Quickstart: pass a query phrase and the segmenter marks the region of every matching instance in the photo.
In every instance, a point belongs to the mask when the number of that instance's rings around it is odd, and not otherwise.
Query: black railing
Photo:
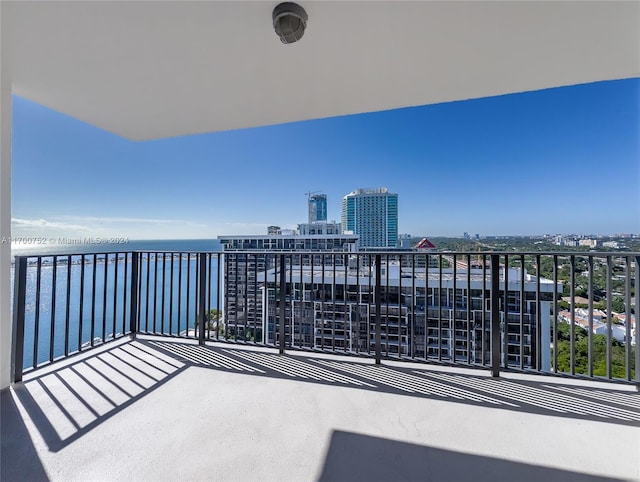
[[[286,349],[311,350],[373,357],[378,365],[385,358],[486,368],[496,377],[503,369],[639,383],[640,350],[634,311],[639,304],[639,253],[520,253],[318,252],[228,251],[223,253],[129,252],[15,257],[13,380],[21,381],[23,373],[121,337],[143,334],[197,339],[202,344],[208,340],[271,346],[283,353]]]

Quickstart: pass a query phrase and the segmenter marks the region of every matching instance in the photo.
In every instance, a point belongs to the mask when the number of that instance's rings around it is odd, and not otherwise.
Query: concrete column
[[[12,334],[11,309],[11,246],[9,240],[11,236],[11,145],[12,109],[11,84],[8,69],[8,50],[5,39],[7,30],[3,28],[2,6],[0,1],[0,390],[8,387],[10,382]]]

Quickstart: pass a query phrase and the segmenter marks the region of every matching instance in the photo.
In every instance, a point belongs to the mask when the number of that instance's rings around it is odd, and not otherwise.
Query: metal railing
[[[271,346],[283,353],[288,349],[309,350],[373,357],[378,365],[384,358],[486,368],[495,376],[505,370],[640,383],[640,356],[634,310],[639,305],[640,253],[472,253],[408,252],[228,251],[223,253],[129,252],[16,257],[14,273],[14,322],[13,379],[20,382],[23,374],[63,358],[126,336],[135,337],[137,333],[211,341]]]

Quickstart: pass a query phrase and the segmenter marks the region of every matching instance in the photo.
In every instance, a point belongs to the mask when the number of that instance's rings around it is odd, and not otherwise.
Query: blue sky
[[[464,232],[483,235],[578,233],[640,233],[640,79],[627,79],[488,98],[249,129],[134,143],[14,95],[12,204],[13,236],[92,236],[143,239],[211,238],[223,234],[263,234],[271,223],[287,228],[306,221],[306,191],[321,191],[327,194],[329,218],[339,221],[341,197],[358,187],[385,187],[399,195],[399,231],[417,236],[460,235]]]

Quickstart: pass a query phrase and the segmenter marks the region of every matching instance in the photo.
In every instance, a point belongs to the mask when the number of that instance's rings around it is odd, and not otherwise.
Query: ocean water
[[[29,256],[26,277],[25,312],[24,366],[28,368],[76,351],[89,345],[120,336],[129,330],[131,304],[131,256],[115,252],[142,251],[139,291],[139,321],[141,331],[146,331],[178,335],[193,327],[198,313],[197,303],[198,265],[196,252],[210,252],[206,267],[207,277],[205,310],[221,308],[222,294],[217,282],[218,278],[220,243],[216,240],[153,240],[98,246],[56,246],[55,250],[39,248],[30,248],[12,251],[13,256]],[[183,253],[181,257],[162,252]],[[42,256],[39,270],[36,256]],[[14,273],[12,268],[12,291]],[[52,253],[59,256],[54,260]]]
[[[12,256],[33,255],[47,255],[78,254],[133,251],[151,251],[198,252],[218,252],[222,249],[219,240],[215,239],[140,240],[130,240],[126,239],[116,243],[98,242],[97,238],[90,238],[78,239],[78,244],[66,244],[57,242],[59,238],[37,238],[33,237],[24,242],[12,245]]]

